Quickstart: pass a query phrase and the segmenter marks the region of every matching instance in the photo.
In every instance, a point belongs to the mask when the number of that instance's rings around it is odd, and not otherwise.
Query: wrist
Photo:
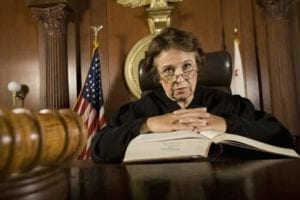
[[[148,119],[147,118],[141,126],[140,130],[140,134],[145,134],[150,133],[150,130],[147,124]]]

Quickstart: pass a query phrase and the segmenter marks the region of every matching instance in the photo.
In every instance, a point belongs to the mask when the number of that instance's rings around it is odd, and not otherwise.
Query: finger
[[[172,119],[173,121],[178,122],[184,120],[190,120],[203,119],[207,119],[211,117],[211,114],[206,112],[207,113],[203,113],[188,112],[187,113],[179,114],[172,114]]]
[[[180,109],[173,112],[174,114],[178,114],[181,115],[179,114],[191,113],[195,112],[196,113],[203,112],[207,112],[207,108],[205,107],[200,107],[202,108],[187,109]]]
[[[209,125],[208,121],[204,120],[199,120],[201,121],[194,122],[189,124],[189,125],[198,128],[196,127],[201,127],[208,126]]]
[[[209,117],[211,116],[210,113],[204,112],[188,112],[190,113],[185,113],[180,115],[178,114],[173,116],[178,116],[178,119],[192,118],[205,119],[211,118]]]
[[[180,119],[179,122],[180,123],[184,124],[188,124],[192,126],[202,126],[207,125],[207,120],[196,118],[182,118],[184,119]]]
[[[206,130],[212,130],[212,127],[210,126],[204,126],[200,127],[195,127],[193,130],[193,131],[198,132],[200,132]]]
[[[184,124],[183,124],[177,123],[179,124],[174,124],[172,127],[173,131],[185,130],[189,131],[193,131],[194,127]]]

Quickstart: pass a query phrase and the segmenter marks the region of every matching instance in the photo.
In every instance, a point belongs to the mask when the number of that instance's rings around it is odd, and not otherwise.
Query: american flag
[[[102,87],[101,72],[100,59],[98,51],[98,48],[95,48],[89,71],[86,78],[84,85],[82,89],[75,105],[73,109],[82,117],[87,129],[88,134],[87,138],[87,142],[85,147],[83,151],[78,158],[83,160],[91,158],[91,153],[90,149],[91,145],[91,141],[94,136],[99,130],[105,126],[106,122],[104,115],[104,105]]]

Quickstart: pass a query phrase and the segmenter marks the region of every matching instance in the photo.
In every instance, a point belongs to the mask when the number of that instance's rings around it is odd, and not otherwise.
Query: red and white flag
[[[237,36],[236,37],[234,40],[234,58],[233,67],[231,84],[230,86],[232,94],[237,94],[243,97],[247,97],[246,86],[244,71],[242,62],[240,50],[239,45],[240,42]]]
[[[98,131],[106,125],[106,121],[104,115],[104,104],[102,88],[101,71],[100,59],[98,51],[98,48],[95,48],[90,66],[89,72],[88,73],[83,87],[73,109],[76,112],[81,116],[86,126],[88,134],[87,137],[87,142],[83,151],[78,158],[83,160],[91,158],[91,150],[90,150],[92,138],[98,133]]]

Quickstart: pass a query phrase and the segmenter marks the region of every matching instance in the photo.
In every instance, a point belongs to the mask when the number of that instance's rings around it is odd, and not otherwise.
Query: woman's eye
[[[190,63],[185,63],[182,67],[183,72],[184,71],[188,71],[192,69],[192,64]]]
[[[171,75],[169,74],[174,74],[174,69],[172,68],[167,68],[165,69],[164,69],[163,73],[166,74]]]

